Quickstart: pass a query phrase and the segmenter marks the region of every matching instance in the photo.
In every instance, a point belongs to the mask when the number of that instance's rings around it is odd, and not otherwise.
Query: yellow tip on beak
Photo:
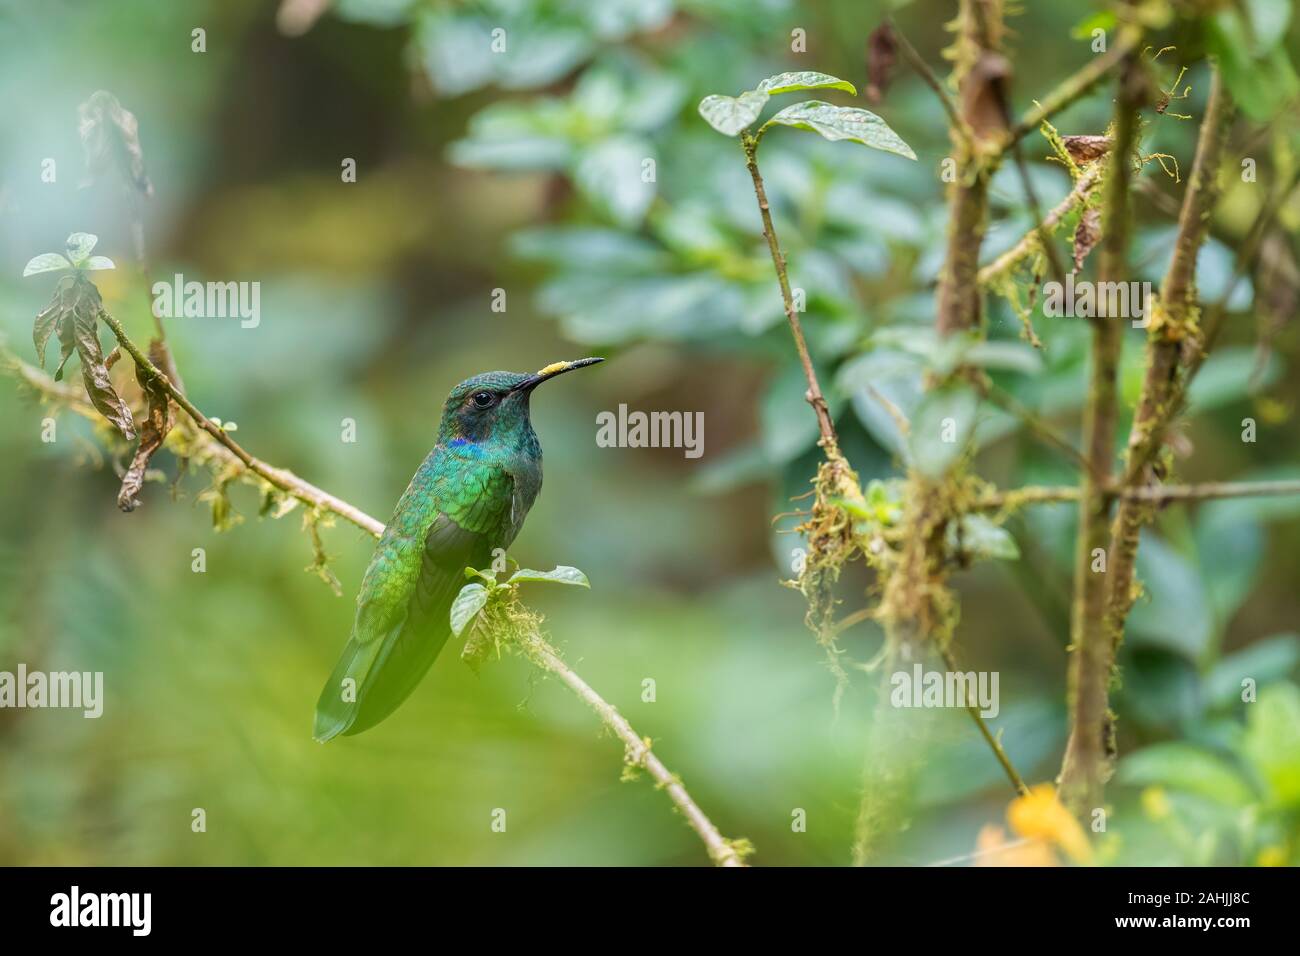
[[[590,357],[566,362],[562,361],[549,364],[520,383],[515,389],[526,392],[530,391],[540,383],[563,373],[603,362],[604,358]]]

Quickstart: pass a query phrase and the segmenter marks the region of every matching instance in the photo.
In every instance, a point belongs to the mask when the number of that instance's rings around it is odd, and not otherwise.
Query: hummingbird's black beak
[[[590,357],[567,362],[559,362],[549,365],[530,376],[515,386],[514,391],[529,392],[544,381],[573,370],[593,365],[605,360],[599,357]]]

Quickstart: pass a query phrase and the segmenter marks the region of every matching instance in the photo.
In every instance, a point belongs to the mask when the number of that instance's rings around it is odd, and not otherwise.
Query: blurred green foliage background
[[[130,270],[129,218],[117,190],[84,187],[75,108],[97,89],[112,90],[137,117],[155,193],[145,219],[155,277],[262,283],[262,322],[171,319],[167,332],[190,397],[207,413],[238,424],[244,446],[384,519],[430,445],[445,391],[467,375],[601,353],[613,361],[538,392],[533,419],[546,451],[547,486],[511,554],[526,565],[583,567],[593,590],[539,588],[530,595],[573,665],[644,733],[726,835],[753,839],[762,865],[847,862],[874,678],[858,672],[837,716],[823,655],[803,626],[800,596],[777,583],[790,574],[792,519],[772,524],[813,474],[816,439],[739,148],[695,115],[702,95],[739,92],[781,69],[819,69],[866,87],[865,43],[885,11],[883,3],[710,0],[494,0],[473,5],[411,0],[338,0],[316,21],[305,3],[52,3],[0,2],[0,332],[30,362],[30,322],[50,294],[46,277],[19,280],[23,263],[78,231],[94,232],[119,270],[95,274],[110,308],[142,342],[149,334],[147,286]],[[564,689],[510,658],[474,674],[447,649],[412,699],[377,730],[322,747],[310,740],[313,703],[343,641],[371,541],[346,524],[324,533],[345,598],[302,571],[312,553],[297,516],[258,520],[256,495],[235,491],[241,526],[215,533],[199,476],[146,486],[143,508],[128,516],[115,509],[116,467],[88,422],[63,413],[55,444],[40,442],[41,410],[6,380],[0,391],[0,668],[104,670],[107,698],[102,720],[59,711],[0,711],[0,862],[10,864],[700,864],[700,845],[649,784],[619,782],[620,747]],[[1104,859],[1132,863],[1294,863],[1300,853],[1300,705],[1296,586],[1300,500],[1268,499],[1168,508],[1144,538],[1139,569],[1148,594],[1135,607],[1122,657],[1120,765]],[[898,433],[865,386],[915,407],[942,250],[945,119],[932,94],[902,67],[875,109],[916,149],[916,162],[779,130],[764,145],[763,166],[794,284],[808,291],[806,323],[851,461],[866,480],[897,475]],[[1021,558],[978,565],[958,579],[964,609],[957,637],[968,667],[1000,671],[1004,744],[1027,778],[1051,780],[1065,740],[1064,679],[1074,507],[1033,508],[1008,524]],[[1245,281],[1221,348],[1198,379],[1180,479],[1297,477],[1293,324],[1269,330]],[[908,828],[889,843],[881,862],[922,864],[971,852],[981,825],[1001,822],[1010,790],[963,713],[929,719],[921,768],[906,785]],[[1046,351],[993,374],[1002,387],[1073,435],[1084,390],[1085,325],[1036,315]],[[1014,103],[1020,110],[1092,56],[1083,8],[1035,2],[1013,19]],[[595,446],[595,414],[618,407],[705,412],[705,454]],[[1073,482],[1073,473],[1001,411],[983,409],[978,469],[1001,485]],[[1226,290],[1235,248],[1266,194],[1258,183],[1229,187],[1197,274],[1204,298]],[[1156,200],[1181,196],[1182,186],[1150,166],[1134,244],[1138,278],[1159,281],[1175,222]],[[1011,164],[997,176],[987,257],[1009,247],[1031,223]],[[926,1],[899,8],[898,25],[936,68],[953,4]],[[1263,184],[1300,163],[1294,110],[1255,143]],[[1142,146],[1191,163],[1196,124],[1162,116]],[[1069,183],[1034,136],[1024,149],[1041,202],[1054,205]],[[1063,133],[1103,133],[1111,96],[1099,90],[1056,119]],[[1171,19],[1169,69],[1200,56],[1200,30]],[[1016,315],[992,298],[988,333],[1024,358]],[[1141,377],[1141,336],[1129,333],[1121,386],[1130,408]],[[1258,2],[1285,59],[1300,27]],[[881,636],[861,625],[843,641],[853,661],[870,659]],[[1208,83],[1202,62],[1177,110],[1199,117]],[[845,611],[856,608],[868,580],[844,581]],[[1240,703],[1240,676],[1260,681],[1260,701]],[[1239,441],[1244,416],[1260,421],[1257,443]],[[508,55],[489,52],[494,27],[507,29]],[[340,441],[342,419],[356,419],[358,442]],[[207,549],[207,573],[190,571],[196,547]],[[793,809],[807,810],[807,832],[791,832]],[[489,828],[496,807],[509,813],[505,834]],[[356,159],[357,182],[341,182],[343,159]],[[191,832],[191,810],[202,807],[208,832]],[[206,29],[206,53],[191,51],[193,28]],[[57,181],[41,182],[43,159],[56,159]],[[806,53],[791,52],[793,29],[806,31]],[[641,182],[643,159],[655,159],[656,182]],[[1293,241],[1300,209],[1280,216]]]

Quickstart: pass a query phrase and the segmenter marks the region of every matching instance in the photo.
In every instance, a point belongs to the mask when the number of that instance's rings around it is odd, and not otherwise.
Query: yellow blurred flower
[[[1256,858],[1256,865],[1262,867],[1281,867],[1287,865],[1287,852],[1283,846],[1273,845],[1261,849]]]
[[[1160,821],[1169,817],[1171,813],[1171,805],[1166,791],[1162,787],[1152,786],[1143,790],[1140,798],[1142,807],[1148,818],[1154,821]]]
[[[1058,799],[1053,784],[1041,784],[1031,788],[1028,794],[1015,798],[1008,807],[1007,819],[1013,831],[1020,836],[1044,841],[1058,848],[1074,863],[1086,863],[1092,859],[1092,849],[1082,827],[1074,816]]]
[[[1061,865],[1058,858],[1047,843],[1041,840],[1024,841],[1010,838],[1004,829],[996,824],[986,824],[980,831],[977,837],[974,865],[981,867],[1052,867]]]

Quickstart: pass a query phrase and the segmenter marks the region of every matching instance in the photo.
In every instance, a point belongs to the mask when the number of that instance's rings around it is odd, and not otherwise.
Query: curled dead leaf
[[[87,174],[92,181],[110,170],[116,169],[128,187],[147,197],[153,195],[153,188],[145,170],[144,154],[140,143],[138,122],[134,114],[124,108],[113,94],[100,89],[79,107],[79,131],[85,155]]]
[[[139,443],[129,467],[123,477],[118,497],[118,507],[125,512],[132,512],[139,504],[139,494],[143,485],[148,464],[155,453],[162,445],[173,424],[173,418],[170,397],[158,379],[149,374],[137,363],[136,376],[147,401],[148,409],[147,416],[141,427]],[[157,339],[150,344],[150,359],[157,368],[163,347]]]
[[[98,322],[102,307],[102,301],[96,286],[80,273],[61,278],[49,305],[37,315],[33,331],[33,338],[38,358],[43,368],[46,345],[51,335],[57,333],[61,348],[60,362],[53,376],[60,382],[67,362],[75,350],[81,360],[83,379],[89,397],[95,408],[129,440],[136,438],[136,430],[130,409],[112,387],[106,362],[98,337]]]
[[[1083,264],[1088,255],[1101,239],[1101,216],[1100,209],[1091,206],[1083,211],[1073,237],[1073,252],[1074,268],[1077,273],[1082,270]]]
[[[989,50],[983,50],[960,87],[961,111],[977,141],[991,143],[999,142],[1009,128],[1009,114],[1005,92],[1007,82],[1012,74],[1011,62],[1004,56]]]
[[[113,388],[98,337],[98,318],[103,305],[100,296],[94,285],[79,275],[74,283],[75,294],[69,318],[65,318],[65,325],[70,325],[81,364],[83,379],[88,395],[96,409],[130,441],[137,436],[131,410]]]
[[[891,26],[888,22],[884,22],[868,37],[866,61],[868,82],[865,92],[867,99],[874,104],[880,104],[892,80],[897,57],[897,42]]]
[[[1105,155],[1111,147],[1111,141],[1110,137],[1099,135],[1072,135],[1062,137],[1061,141],[1074,162],[1080,165],[1085,165],[1095,161]]]

